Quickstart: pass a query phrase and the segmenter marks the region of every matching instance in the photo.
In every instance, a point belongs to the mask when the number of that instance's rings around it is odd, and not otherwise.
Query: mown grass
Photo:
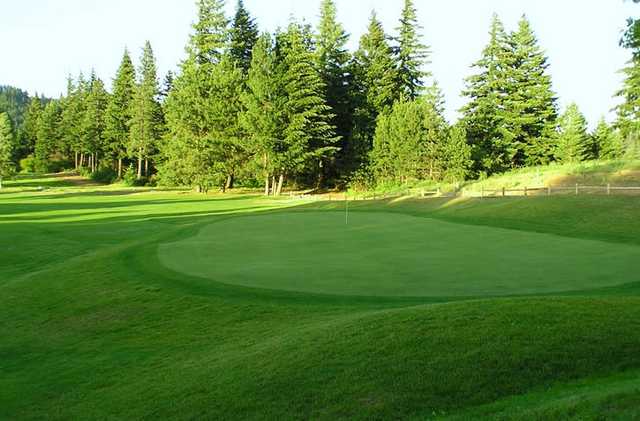
[[[343,210],[338,203],[315,204],[286,200],[270,200],[255,196],[204,196],[175,192],[147,192],[75,186],[54,192],[7,193],[0,196],[0,398],[0,419],[126,419],[149,418],[180,419],[377,419],[460,417],[464,419],[630,418],[639,416],[636,375],[640,369],[640,279],[620,286],[523,297],[470,299],[439,297],[352,296],[298,292],[231,285],[175,272],[161,264],[158,246],[186,240],[223,221],[250,220],[249,215],[309,215],[311,225],[318,212]],[[608,245],[640,246],[639,198],[629,197],[584,197],[448,201],[391,201],[351,204],[354,213],[434,218],[464,227],[491,227],[513,229],[523,233],[544,233],[577,241],[596,240]],[[290,250],[281,247],[271,258],[287,260]],[[279,231],[282,238],[300,229],[282,226]],[[229,230],[224,236],[243,235],[251,243],[251,234]],[[245,249],[247,262],[257,250]]]

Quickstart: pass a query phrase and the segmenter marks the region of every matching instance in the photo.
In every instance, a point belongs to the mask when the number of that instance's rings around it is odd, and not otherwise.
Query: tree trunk
[[[90,154],[88,160],[88,166],[90,171],[93,172],[93,154]]]
[[[118,158],[118,178],[121,179],[122,177],[122,158]]]
[[[265,196],[269,196],[270,194],[270,183],[269,178],[270,180],[268,169],[268,155],[265,153],[263,157],[263,162],[265,174]]]
[[[3,188],[2,183],[2,176],[0,176],[0,190]]]
[[[75,168],[77,171],[79,162],[78,159],[78,153],[76,150],[74,153],[74,158]]]
[[[142,154],[142,150],[140,150],[139,153],[138,160],[138,164],[137,179],[140,180],[142,179],[142,165],[143,159]]]
[[[269,174],[266,174],[265,179],[265,196],[269,196],[270,194],[270,179]]]
[[[234,183],[234,176],[233,174],[229,174],[226,181],[225,189],[229,190],[233,189]]]
[[[275,174],[272,178],[271,194],[276,195],[277,182],[276,181],[276,177]]]
[[[145,168],[144,173],[145,177],[149,177],[149,162],[147,158],[145,158]]]
[[[84,155],[82,152],[80,155],[79,164],[79,168],[82,168],[84,163]]]
[[[279,177],[278,185],[277,189],[276,196],[280,196],[281,195],[284,182],[284,176],[282,173]]]

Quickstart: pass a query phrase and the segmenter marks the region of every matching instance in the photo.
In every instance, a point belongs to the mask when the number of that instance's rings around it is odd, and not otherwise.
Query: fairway
[[[347,226],[344,212],[287,212],[274,214],[231,218],[206,226],[196,236],[158,246],[160,261],[174,271],[222,283],[258,288],[337,295],[419,297],[489,296],[563,292],[619,285],[635,281],[635,269],[640,250],[638,246],[564,237],[548,234],[445,222],[429,218],[381,212],[352,212]]]

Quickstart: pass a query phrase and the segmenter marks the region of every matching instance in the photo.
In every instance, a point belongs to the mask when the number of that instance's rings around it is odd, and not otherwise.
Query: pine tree
[[[3,187],[2,183],[3,179],[12,175],[15,170],[15,166],[13,160],[13,147],[14,143],[12,125],[11,121],[7,113],[0,113],[0,190]]]
[[[118,178],[122,178],[122,162],[127,156],[127,146],[129,142],[132,106],[135,90],[136,92],[136,74],[134,66],[128,51],[126,48],[121,63],[113,83],[112,93],[106,110],[105,121],[105,132],[104,134],[107,150],[111,158],[117,160],[117,170]]]
[[[60,133],[62,141],[74,156],[75,168],[77,169],[84,165],[83,132],[83,127],[84,115],[86,108],[86,87],[81,74],[76,82],[70,77],[68,78],[67,89],[67,93],[62,110],[62,116]]]
[[[417,11],[412,0],[404,0],[404,7],[401,16],[400,22],[397,53],[398,58],[398,89],[405,98],[411,100],[417,98],[420,94],[425,84],[425,78],[432,75],[424,70],[424,66],[430,63],[429,59],[430,55],[430,48],[422,43],[420,32],[423,28],[419,25],[417,17]]]
[[[198,14],[198,21],[193,25],[194,33],[191,37],[188,49],[191,56],[194,57],[198,64],[217,63],[221,58],[229,40],[228,21],[224,13],[224,0],[197,0]]]
[[[60,110],[58,101],[50,101],[45,107],[39,120],[35,149],[36,169],[40,172],[48,172],[50,169],[50,160],[52,156],[57,150],[60,139],[59,132],[60,114]]]
[[[337,10],[333,0],[323,0],[321,4],[320,20],[316,37],[316,63],[325,87],[324,96],[333,116],[330,123],[336,128],[336,134],[340,139],[340,150],[337,154],[336,172],[338,177],[344,177],[354,170],[351,163],[355,158],[352,153],[353,149],[350,145],[353,127],[353,114],[354,104],[352,91],[353,85],[352,71],[350,64],[352,58],[346,46],[349,36],[337,19]]]
[[[280,174],[275,194],[280,194],[286,177],[297,175],[306,169],[311,177],[315,178],[317,187],[323,184],[324,167],[329,163],[339,149],[335,145],[338,139],[335,133],[335,127],[330,123],[333,116],[324,96],[326,88],[314,62],[315,57],[312,48],[312,38],[309,28],[291,22],[286,33],[282,33],[277,37],[278,49],[280,55],[279,66],[286,101],[283,107],[284,130],[281,144],[278,151],[278,165],[275,170]]]
[[[109,98],[101,79],[92,72],[84,99],[85,106],[82,123],[82,130],[83,152],[88,154],[89,167],[92,172],[96,171],[98,167],[98,161],[103,158],[104,148],[105,113]]]
[[[537,165],[549,163],[553,155],[553,140],[557,119],[556,99],[552,89],[551,77],[547,74],[548,60],[542,50],[527,18],[523,17],[519,23],[518,30],[510,35],[510,40],[513,57],[510,81],[509,95],[506,108],[509,131],[514,135],[511,148],[517,149],[516,155],[512,158],[511,167],[517,167],[527,165]]]
[[[467,143],[467,133],[462,125],[455,125],[449,128],[448,133],[441,145],[440,154],[443,166],[443,180],[449,182],[458,182],[463,181],[468,178],[473,163],[470,146]]]
[[[131,114],[128,149],[129,156],[137,157],[137,177],[140,181],[143,175],[149,177],[149,160],[156,151],[157,144],[162,134],[162,121],[161,108],[158,101],[159,91],[155,59],[150,42],[147,41],[143,50],[139,72],[140,78],[135,90],[131,104]]]
[[[393,55],[393,51],[387,41],[387,37],[381,24],[374,11],[372,13],[367,33],[361,37],[359,48],[354,55],[354,64],[353,62],[355,89],[354,87],[356,108],[354,115],[354,130],[350,147],[355,150],[349,155],[353,157],[355,168],[359,167],[366,162],[368,153],[372,150],[377,119],[379,115],[389,111],[398,97],[397,87],[396,66]]]
[[[285,99],[276,66],[276,60],[273,42],[269,34],[264,34],[259,39],[253,50],[251,66],[248,73],[247,90],[242,97],[244,109],[241,119],[241,123],[249,138],[249,150],[255,157],[257,165],[265,182],[265,195],[269,195],[272,191],[270,183],[274,173],[276,147],[282,138],[282,118],[281,114]],[[275,194],[275,185],[273,190]]]
[[[478,74],[467,79],[467,88],[462,94],[470,99],[468,104],[461,109],[463,116],[463,123],[473,152],[475,171],[489,174],[509,169],[520,149],[512,143],[516,135],[510,131],[509,116],[506,111],[511,87],[510,82],[510,72],[513,60],[509,44],[509,39],[498,16],[494,15],[490,32],[490,42],[484,50],[481,59],[472,66],[478,69]]]
[[[238,2],[235,16],[231,26],[230,35],[230,53],[235,63],[243,72],[246,75],[251,65],[252,53],[254,47],[258,39],[259,33],[255,22],[244,5],[243,0],[238,0]]]
[[[21,133],[22,140],[21,143],[21,147],[23,151],[24,156],[34,153],[39,123],[42,113],[42,103],[39,97],[37,95],[31,98],[28,109],[27,109],[24,122]]]
[[[403,184],[411,181],[429,179],[434,180],[443,179],[447,164],[442,160],[443,145],[449,134],[446,122],[442,116],[441,101],[440,94],[435,92],[413,101],[400,101],[395,104],[390,113],[381,115],[379,119],[374,140],[374,147],[371,154],[372,166],[377,183],[389,182]]]
[[[229,33],[222,9],[222,2],[200,2],[200,7],[210,5],[207,12],[200,11],[200,21],[195,25],[196,33],[191,39],[190,56],[182,65],[180,75],[175,79],[173,88],[165,104],[169,134],[162,151],[162,162],[159,169],[161,178],[165,183],[192,185],[204,193],[214,186],[231,186],[238,163],[246,158],[240,130],[239,117],[241,109],[240,101],[243,85],[243,76],[228,52]],[[208,38],[215,41],[207,51],[207,60],[202,60],[203,53],[200,40],[202,32],[208,34]]]
[[[574,103],[569,105],[559,121],[559,127],[557,144],[556,157],[561,163],[570,163],[586,161],[593,158],[593,148],[591,140],[587,133],[587,123],[586,119],[579,109],[577,105]]]
[[[597,152],[597,157],[600,159],[609,160],[621,158],[623,154],[623,146],[621,137],[618,131],[614,130],[606,121],[603,116],[592,135],[594,148]]]

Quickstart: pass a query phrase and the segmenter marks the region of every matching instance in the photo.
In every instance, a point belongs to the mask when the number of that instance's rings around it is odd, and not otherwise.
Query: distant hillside
[[[9,86],[0,86],[0,112],[7,112],[15,127],[21,127],[24,121],[24,117],[29,104],[30,98],[29,94],[21,89]]]

